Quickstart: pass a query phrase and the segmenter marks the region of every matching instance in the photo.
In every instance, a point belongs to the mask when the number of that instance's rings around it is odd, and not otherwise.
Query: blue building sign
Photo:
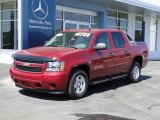
[[[55,0],[22,0],[22,23],[23,21],[22,25],[23,37],[22,35],[23,43],[23,49],[25,49],[38,46],[44,45],[45,41],[47,41],[53,36],[55,32],[55,28],[56,6]]]

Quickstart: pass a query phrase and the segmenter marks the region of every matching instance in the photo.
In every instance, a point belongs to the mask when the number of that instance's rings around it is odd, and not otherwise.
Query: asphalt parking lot
[[[79,100],[71,100],[67,99],[64,95],[55,95],[45,94],[33,92],[28,92],[14,86],[14,84],[11,80],[8,72],[10,65],[5,65],[0,64],[1,71],[0,72],[0,120],[131,120],[159,120],[160,110],[160,61],[153,61],[149,62],[148,66],[142,70],[142,82],[134,84],[130,84],[124,79],[120,79],[115,81],[109,82],[94,86],[90,86],[87,97]]]

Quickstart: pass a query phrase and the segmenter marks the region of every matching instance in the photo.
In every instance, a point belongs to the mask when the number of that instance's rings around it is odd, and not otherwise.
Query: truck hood
[[[35,47],[37,48],[33,48],[25,50],[18,52],[16,53],[19,54],[31,56],[36,56],[45,57],[52,58],[54,57],[59,58],[65,55],[74,53],[75,52],[81,51],[82,49],[69,48],[61,47]]]

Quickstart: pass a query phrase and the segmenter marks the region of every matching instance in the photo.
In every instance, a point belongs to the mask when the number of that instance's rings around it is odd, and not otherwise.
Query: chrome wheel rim
[[[135,66],[133,70],[133,75],[134,79],[138,79],[140,75],[140,70],[138,66]]]
[[[74,90],[76,94],[80,94],[84,92],[83,91],[85,90],[85,85],[86,85],[84,76],[80,75],[76,77],[74,85]]]

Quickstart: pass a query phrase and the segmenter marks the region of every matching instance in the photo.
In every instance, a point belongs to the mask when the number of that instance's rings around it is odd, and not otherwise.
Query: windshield
[[[80,49],[84,49],[88,48],[88,47],[93,36],[93,33],[85,32],[62,32],[60,33],[59,33],[56,35],[50,40],[49,41],[45,46],[60,47],[68,47]]]

